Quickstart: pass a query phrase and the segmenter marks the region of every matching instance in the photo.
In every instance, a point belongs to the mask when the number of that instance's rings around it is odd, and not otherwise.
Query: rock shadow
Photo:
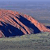
[[[46,26],[46,27],[50,29],[50,26]]]
[[[15,27],[7,23],[5,25],[2,21],[1,24],[2,22],[2,26],[0,26],[0,30],[2,31],[5,36],[6,37],[17,36],[25,35],[24,34],[22,31]]]
[[[34,34],[42,32],[33,24],[25,18],[24,17],[20,15],[20,18],[18,18],[21,22],[29,28],[30,28],[35,31],[32,33],[36,33]],[[17,17],[16,16],[16,18],[17,18]]]

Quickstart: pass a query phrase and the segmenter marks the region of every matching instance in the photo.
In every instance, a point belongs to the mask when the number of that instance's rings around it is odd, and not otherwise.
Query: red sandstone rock
[[[6,37],[13,36],[17,36],[25,34],[37,33],[42,32],[50,32],[50,29],[46,28],[45,25],[44,25],[41,23],[40,23],[32,17],[25,14],[19,14],[18,12],[9,10],[0,10],[0,37],[2,37],[3,33]]]

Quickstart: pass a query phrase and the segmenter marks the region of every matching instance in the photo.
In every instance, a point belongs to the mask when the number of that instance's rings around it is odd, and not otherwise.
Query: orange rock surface
[[[45,25],[41,24],[43,23],[40,23],[32,17],[25,14],[19,14],[18,12],[9,10],[0,10],[0,36],[1,38],[4,34],[5,37],[14,36],[20,36],[26,34],[36,33],[34,34],[41,32],[50,32],[50,28],[49,30],[46,26],[45,28]]]

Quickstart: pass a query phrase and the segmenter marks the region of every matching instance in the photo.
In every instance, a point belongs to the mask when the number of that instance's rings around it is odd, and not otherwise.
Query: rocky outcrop
[[[32,17],[25,14],[19,14],[18,12],[9,10],[0,10],[0,36],[1,38],[4,34],[5,37],[14,36],[20,36],[25,34],[29,34],[36,33],[34,34],[41,32],[50,32],[50,29],[46,28],[45,25],[44,25],[41,23],[40,23]]]

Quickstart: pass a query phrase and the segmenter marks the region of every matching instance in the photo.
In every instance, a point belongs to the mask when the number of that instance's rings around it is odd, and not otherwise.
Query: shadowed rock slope
[[[50,32],[50,29],[46,28],[42,23],[40,23],[32,17],[25,14],[19,14],[18,12],[9,10],[0,10],[0,37],[5,36],[5,37],[16,36],[20,36],[25,34],[29,34],[36,33],[34,34],[41,32]]]

